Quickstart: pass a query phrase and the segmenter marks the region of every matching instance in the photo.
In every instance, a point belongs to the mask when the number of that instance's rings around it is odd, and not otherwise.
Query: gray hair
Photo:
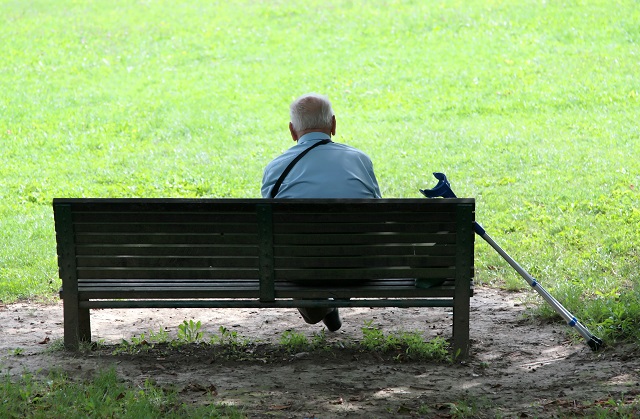
[[[290,114],[291,122],[295,131],[300,132],[312,129],[324,129],[331,128],[332,122],[332,118],[334,115],[330,101],[326,96],[314,93],[310,93],[301,96],[292,102],[290,106]]]

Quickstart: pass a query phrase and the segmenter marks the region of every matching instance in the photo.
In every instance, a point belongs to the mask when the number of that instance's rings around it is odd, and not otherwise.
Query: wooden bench
[[[474,235],[472,228],[475,206],[474,199],[391,199],[369,200],[319,199],[290,200],[274,199],[57,199],[53,200],[60,277],[63,281],[60,295],[64,303],[64,344],[69,349],[77,349],[80,341],[91,341],[90,309],[123,308],[286,308],[316,306],[345,307],[453,307],[453,349],[464,357],[469,353],[469,307],[472,294]],[[443,285],[423,288],[423,283],[439,283]]]

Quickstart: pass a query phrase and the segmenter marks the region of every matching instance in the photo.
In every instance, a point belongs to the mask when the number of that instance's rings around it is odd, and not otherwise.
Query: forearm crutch
[[[570,326],[576,329],[585,340],[589,347],[595,352],[603,346],[602,340],[595,336],[583,325],[564,307],[535,279],[514,260],[489,236],[481,225],[474,221],[473,228],[476,234],[477,234],[494,248],[545,300],[567,323]],[[434,188],[420,191],[424,196],[430,198],[442,197],[445,198],[457,198],[452,190],[445,174],[441,173],[432,173],[438,179],[438,183]]]

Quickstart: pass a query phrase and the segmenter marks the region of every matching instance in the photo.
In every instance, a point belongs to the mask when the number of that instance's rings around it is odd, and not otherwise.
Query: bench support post
[[[473,246],[474,236],[472,225],[474,219],[473,206],[465,205],[461,205],[457,207],[456,222],[457,229],[456,233],[457,237],[456,264],[455,292],[453,314],[453,347],[454,355],[462,359],[468,357],[469,353],[470,339],[469,335],[470,317],[470,299],[471,295],[470,286],[471,271],[473,264]]]
[[[271,205],[262,204],[258,204],[256,209],[257,211],[259,242],[259,270],[260,292],[260,302],[270,302],[275,300],[274,258],[273,245],[273,228],[272,219],[273,217]]]
[[[75,245],[71,209],[70,205],[57,205],[54,215],[58,247],[58,257],[59,273],[62,280],[62,287],[64,322],[64,347],[69,350],[78,350],[80,340],[90,340],[90,321],[89,309],[83,309],[79,307],[79,302]]]

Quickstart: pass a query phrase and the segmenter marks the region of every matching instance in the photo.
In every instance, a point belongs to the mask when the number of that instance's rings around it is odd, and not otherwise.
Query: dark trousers
[[[299,311],[306,323],[311,324],[315,324],[323,320],[326,315],[338,309],[337,308],[327,307],[307,307],[305,308],[298,308]],[[320,281],[316,283],[309,281],[300,281],[301,284],[309,285],[310,284],[331,286],[332,285],[359,285],[367,281],[363,280],[354,279],[356,280],[332,281]],[[297,280],[292,282],[298,282]]]
[[[298,310],[307,324],[315,324],[323,320],[326,315],[332,312],[336,308],[328,307],[307,307],[303,308],[298,308]]]

